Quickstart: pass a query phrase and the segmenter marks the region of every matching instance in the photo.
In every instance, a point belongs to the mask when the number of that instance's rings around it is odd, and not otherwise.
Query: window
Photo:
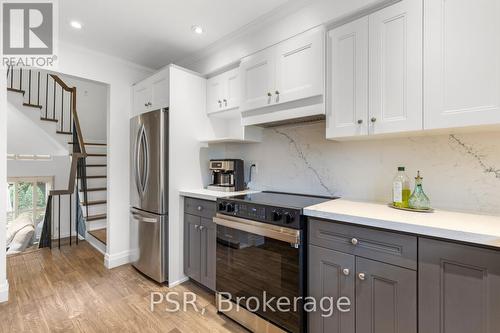
[[[52,187],[52,177],[23,177],[21,178],[9,178],[8,181],[7,216],[7,225],[12,221],[21,215],[28,215],[34,222],[36,233],[36,241],[38,241],[41,233],[42,223],[44,219],[46,206],[48,195]]]

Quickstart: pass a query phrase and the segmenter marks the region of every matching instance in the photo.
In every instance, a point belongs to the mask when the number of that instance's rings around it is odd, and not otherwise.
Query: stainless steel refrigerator
[[[133,264],[139,271],[160,283],[168,281],[168,169],[169,115],[168,108],[145,113],[131,119],[131,216],[137,227],[137,238],[139,251],[138,258]]]

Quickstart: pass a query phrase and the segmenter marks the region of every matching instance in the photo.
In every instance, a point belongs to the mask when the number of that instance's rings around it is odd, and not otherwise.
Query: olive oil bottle
[[[398,172],[393,181],[393,205],[396,207],[405,208],[409,208],[409,198],[411,194],[409,177],[405,174],[405,167],[398,167]]]

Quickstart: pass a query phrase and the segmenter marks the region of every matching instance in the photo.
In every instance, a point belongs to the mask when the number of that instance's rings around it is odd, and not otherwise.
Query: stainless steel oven
[[[264,325],[273,326],[272,331],[283,331],[296,333],[303,332],[305,327],[302,301],[298,299],[304,295],[304,236],[302,230],[264,223],[253,220],[218,213],[214,220],[217,225],[217,242],[216,289],[219,297],[229,297],[234,304],[238,303],[243,310],[224,313],[254,332],[262,332]],[[288,311],[278,311],[277,300],[282,297],[288,298],[292,303]],[[297,299],[297,307],[292,306]],[[269,307],[263,306],[266,301]],[[258,301],[260,307],[256,309]]]

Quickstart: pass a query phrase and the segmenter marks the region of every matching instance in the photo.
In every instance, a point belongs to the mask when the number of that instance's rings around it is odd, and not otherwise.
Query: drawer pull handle
[[[359,241],[357,240],[359,239],[353,238],[351,240],[352,245],[358,245]]]
[[[200,226],[199,229],[201,232],[204,228],[204,226]]]
[[[351,271],[347,268],[344,268],[343,271],[342,271],[345,276],[349,276],[350,272]]]
[[[202,211],[203,207],[202,206],[198,206],[197,209],[198,211]]]
[[[200,226],[199,225],[195,225],[195,229],[198,229]]]
[[[363,281],[367,278],[366,277],[365,273],[359,273],[358,276],[359,280]]]

